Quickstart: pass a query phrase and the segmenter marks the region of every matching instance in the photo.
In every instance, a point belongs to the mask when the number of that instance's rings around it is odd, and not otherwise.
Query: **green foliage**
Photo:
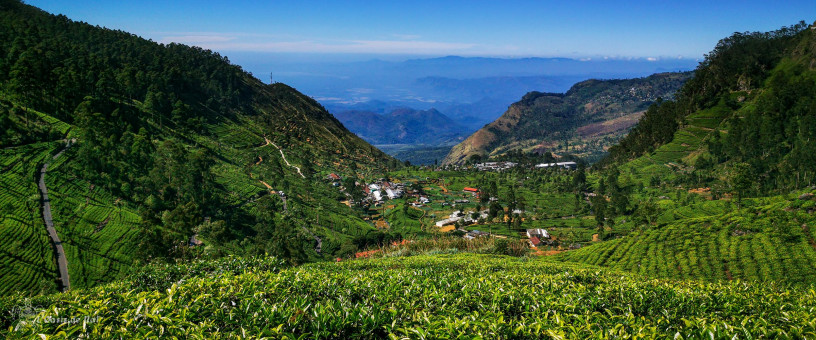
[[[176,264],[170,264],[154,263],[141,268],[127,278],[133,290],[146,291],[150,290],[163,291],[180,282],[198,277],[217,277],[225,275],[239,275],[254,272],[276,272],[287,267],[285,262],[274,257],[263,256],[255,257],[239,257],[229,256],[218,260],[204,261],[200,260]]]
[[[551,337],[586,338],[642,337],[647,338],[730,338],[735,336],[799,338],[812,336],[816,330],[812,321],[814,290],[800,289],[768,283],[760,284],[654,280],[583,265],[555,264],[540,260],[517,259],[500,256],[460,254],[393,258],[316,264],[286,269],[225,271],[220,274],[194,276],[157,289],[133,289],[129,283],[117,283],[87,291],[55,296],[45,301],[33,301],[46,307],[37,316],[41,321],[50,318],[89,318],[87,323],[11,322],[1,325],[5,336],[12,338],[25,338],[43,334],[50,337],[136,338],[153,337],[222,338],[252,336],[279,338],[449,338],[468,337],[534,339]],[[16,306],[13,300],[4,308]]]

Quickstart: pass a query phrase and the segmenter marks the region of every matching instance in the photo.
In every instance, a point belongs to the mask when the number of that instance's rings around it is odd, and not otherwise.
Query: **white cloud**
[[[158,42],[167,44],[172,42],[184,44],[196,45],[212,43],[218,43],[232,41],[236,39],[236,37],[221,35],[180,35],[176,36],[165,36]]]
[[[276,37],[238,34],[197,33],[182,33],[163,36],[158,41],[164,44],[172,42],[193,45],[212,50],[227,51],[278,52],[313,53],[360,53],[383,54],[467,54],[490,53],[491,49],[475,44],[465,43],[418,40],[419,36],[413,35],[392,35],[398,39],[392,40],[318,40],[289,39],[285,40]]]
[[[648,61],[652,61],[650,62],[658,61],[658,58],[653,57],[649,57],[645,59]]]
[[[417,40],[421,38],[421,36],[420,35],[408,34],[392,34],[393,37],[397,39],[404,40]]]

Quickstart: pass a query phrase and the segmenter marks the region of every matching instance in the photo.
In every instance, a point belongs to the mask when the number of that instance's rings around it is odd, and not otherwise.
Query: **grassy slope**
[[[722,105],[709,109],[693,113],[686,118],[686,124],[676,132],[672,141],[659,147],[652,154],[644,155],[624,164],[620,168],[622,173],[629,174],[644,184],[648,184],[649,178],[658,177],[665,181],[671,180],[676,176],[678,171],[689,171],[687,164],[693,164],[697,156],[706,149],[704,141],[716,130],[727,133],[725,121],[733,112]]]
[[[97,337],[128,337],[173,336],[199,338],[255,337],[364,338],[444,338],[453,337],[520,338],[599,338],[639,336],[649,338],[729,338],[733,336],[808,337],[816,335],[811,311],[814,307],[814,290],[768,283],[754,284],[731,282],[711,283],[654,279],[578,264],[556,264],[542,260],[488,255],[460,254],[390,258],[314,264],[277,271],[274,260],[256,260],[245,267],[239,262],[205,265],[181,271],[213,273],[172,283],[180,277],[159,272],[140,277],[136,282],[120,282],[92,289],[45,297],[29,302],[34,308],[49,307],[37,317],[94,318],[92,323],[55,323],[37,322],[20,325],[16,319],[6,319],[3,326],[18,325],[18,330],[5,334],[10,338],[23,338],[40,334],[61,338],[84,336]],[[25,302],[7,300],[2,307],[8,308]],[[162,277],[175,278],[165,282]]]
[[[6,235],[0,251],[8,254],[0,266],[4,279],[0,287],[0,296],[20,292],[24,294],[54,291],[58,285],[53,246],[47,235],[41,214],[40,195],[36,185],[42,163],[51,162],[46,179],[55,225],[66,251],[72,287],[85,287],[123,277],[131,263],[137,240],[136,229],[140,220],[133,207],[125,201],[115,207],[116,198],[101,190],[93,190],[91,184],[80,179],[65,165],[71,158],[70,151],[54,161],[50,158],[65,145],[63,141],[51,141],[7,148],[2,150],[4,175],[0,179],[3,183],[4,203],[14,208],[2,211],[3,224],[0,231]],[[38,123],[52,126],[67,138],[72,137],[72,126],[46,114],[34,111],[33,115]]]

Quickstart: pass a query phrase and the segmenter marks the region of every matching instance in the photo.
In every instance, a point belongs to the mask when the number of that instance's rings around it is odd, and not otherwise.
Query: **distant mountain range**
[[[407,107],[419,110],[437,109],[458,123],[475,131],[499,117],[509,106],[530,91],[564,93],[575,83],[590,79],[615,79],[644,77],[655,73],[692,70],[698,63],[692,59],[610,59],[599,58],[587,60],[564,58],[491,58],[454,56],[398,61],[375,60],[351,62],[277,62],[259,55],[235,53],[229,57],[256,74],[271,74],[274,81],[284,82],[313,97],[334,114],[349,110],[365,110],[386,114],[398,108]]]
[[[348,129],[372,144],[439,144],[456,140],[462,140],[470,131],[435,109],[419,110],[404,108],[396,109],[385,115],[370,111],[341,111],[335,115]]]
[[[671,98],[676,90],[691,76],[690,72],[680,73],[662,73],[643,78],[615,80],[589,80],[575,84],[567,93],[551,93],[531,92],[515,103],[497,120],[483,127],[451,150],[443,162],[449,164],[461,164],[476,156],[480,159],[496,156],[511,150],[522,150],[528,152],[538,152],[571,153],[586,157],[591,160],[600,158],[608,148],[629,131],[648,107],[659,98]]]

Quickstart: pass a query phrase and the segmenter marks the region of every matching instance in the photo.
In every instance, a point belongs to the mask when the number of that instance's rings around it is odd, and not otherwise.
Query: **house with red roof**
[[[464,189],[463,187],[463,192],[472,194],[474,196],[479,198],[480,192],[478,188],[466,187]]]

